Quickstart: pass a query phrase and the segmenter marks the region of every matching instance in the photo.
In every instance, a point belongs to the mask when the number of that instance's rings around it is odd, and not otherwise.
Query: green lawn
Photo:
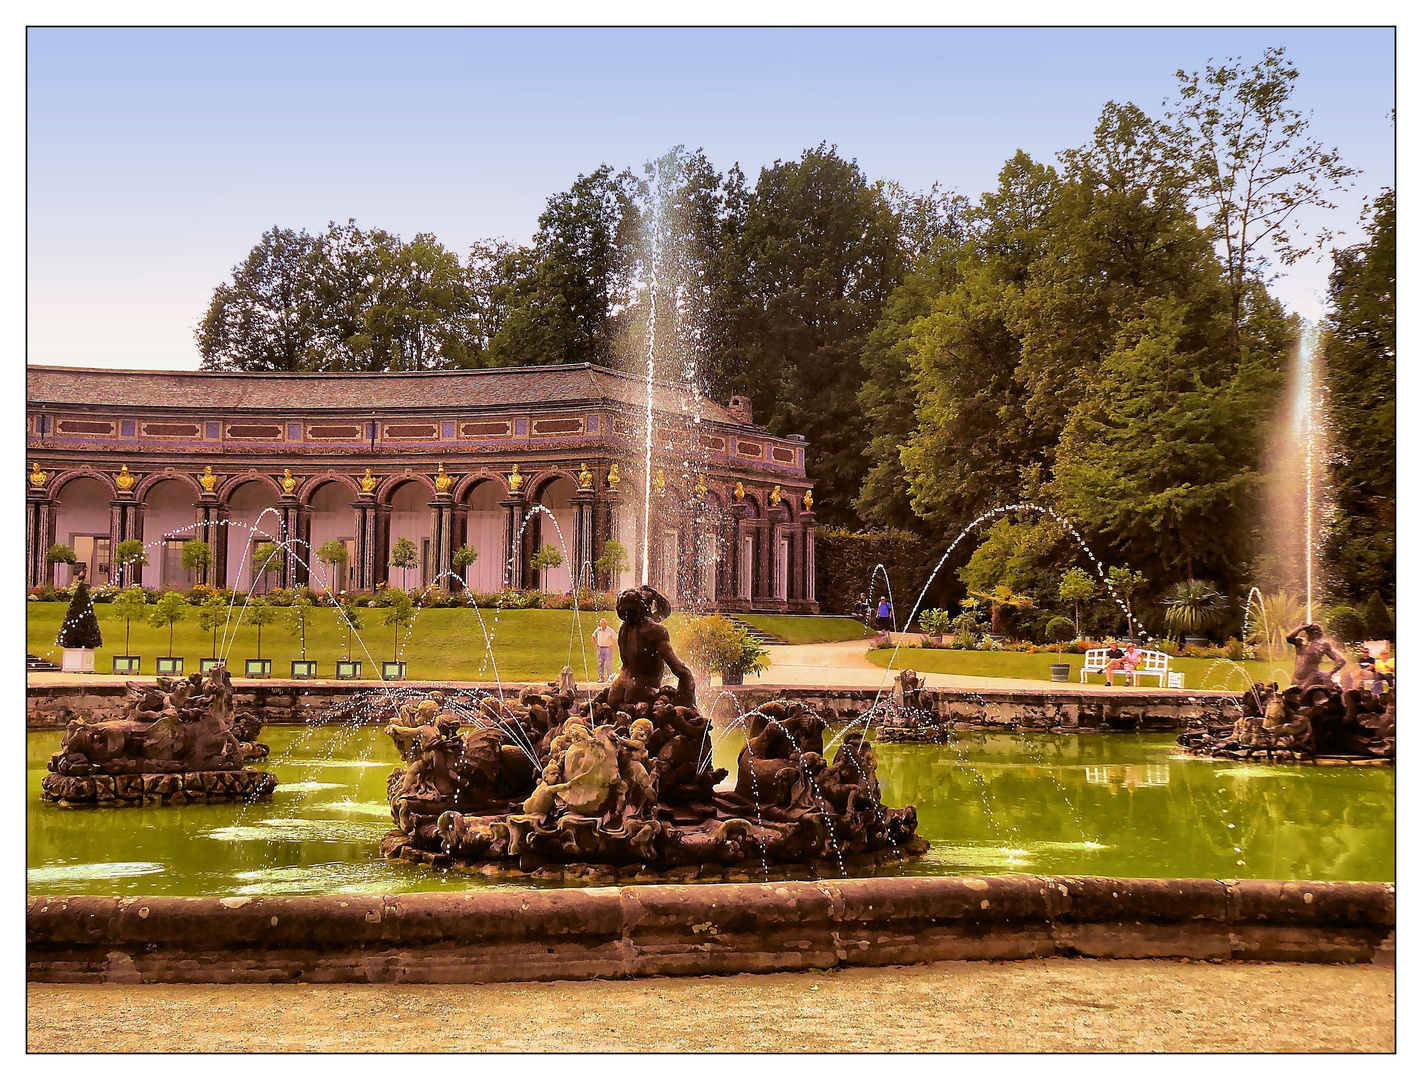
[[[786,616],[740,615],[742,621],[757,628],[784,638],[791,645],[814,644],[855,640],[871,636],[860,621],[847,617],[825,616]]]
[[[896,669],[909,668],[922,672],[1011,679],[1050,680],[1050,665],[1058,661],[1056,652],[1022,653],[904,648],[900,650],[895,661]],[[1205,659],[1171,658],[1171,669],[1183,672],[1186,689],[1244,689],[1244,679],[1230,662]],[[1287,683],[1289,671],[1281,662],[1244,661],[1242,665],[1254,679],[1265,681],[1277,679]],[[1061,659],[1072,667],[1068,682],[1077,685],[1083,655],[1066,653]],[[867,655],[871,663],[887,668],[892,649],[870,650]],[[1104,684],[1104,676],[1091,674],[1087,679],[1094,684]],[[1158,683],[1154,677],[1142,681],[1142,685],[1153,688]],[[1202,688],[1202,683],[1208,676],[1208,685]]]
[[[431,608],[420,613],[407,639],[402,631],[401,659],[408,661],[408,679],[494,680],[474,608]],[[493,639],[500,678],[509,681],[554,679],[568,661],[573,612],[545,610],[504,611],[495,622],[494,610],[479,608]],[[307,640],[307,658],[318,661],[320,677],[334,677],[336,660],[345,658],[345,632],[332,609],[315,609]],[[53,643],[68,605],[62,603],[28,602],[27,652],[59,661],[62,652]],[[351,658],[365,661],[364,677],[378,677],[378,662],[393,659],[393,627],[383,625],[384,608],[363,610],[365,628],[360,631],[370,655],[355,641]],[[300,643],[284,626],[285,608],[278,608],[279,620],[262,629],[262,657],[273,659],[272,677],[290,676],[289,660],[300,659]],[[176,625],[173,654],[185,657],[185,671],[197,671],[198,659],[212,654],[212,637],[196,626],[197,608],[191,607],[188,621]],[[131,652],[142,657],[141,675],[153,676],[155,656],[168,654],[168,633],[145,623],[132,625]],[[123,651],[124,623],[113,618],[110,604],[95,605],[105,645],[96,652],[95,671],[101,674],[112,671],[111,656]],[[573,641],[572,663],[577,678],[596,677],[596,653],[590,638],[599,614],[587,612],[580,614],[589,675],[584,673],[582,649]],[[234,673],[240,675],[243,660],[256,657],[256,629],[243,624],[228,652]],[[614,628],[619,625],[614,616],[608,620]]]

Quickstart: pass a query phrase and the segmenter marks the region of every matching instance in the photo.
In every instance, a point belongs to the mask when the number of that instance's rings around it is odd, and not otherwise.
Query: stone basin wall
[[[1118,693],[1076,690],[1066,686],[1059,690],[999,689],[976,691],[937,689],[927,690],[935,721],[968,730],[1143,731],[1177,732],[1205,721],[1232,721],[1238,714],[1239,694],[1125,689]],[[343,707],[354,695],[380,686],[331,680],[280,680],[260,681],[234,679],[234,707],[254,711],[268,724],[302,724],[327,714],[335,722],[351,715]],[[722,722],[772,700],[791,698],[809,702],[829,719],[856,719],[875,702],[876,691],[844,687],[809,688],[757,684],[732,687],[704,686],[700,692],[701,706]],[[27,724],[30,729],[62,728],[75,713],[84,709],[96,720],[119,718],[126,690],[121,683],[75,683],[31,685],[27,693]],[[505,694],[516,697],[526,685],[544,690],[546,683],[504,683]],[[412,682],[392,685],[435,690],[451,684]],[[495,684],[478,684],[480,689],[495,691]],[[890,700],[886,688],[882,701]]]
[[[907,964],[947,960],[1011,960],[1059,956],[1391,964],[1394,953],[1395,888],[1390,884],[1011,876],[987,878],[899,877],[837,881],[405,894],[250,898],[106,897],[29,898],[27,902],[27,975],[38,982],[375,983],[462,983],[764,972]]]

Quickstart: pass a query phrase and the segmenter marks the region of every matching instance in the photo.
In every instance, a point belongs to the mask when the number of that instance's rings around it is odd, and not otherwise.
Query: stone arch
[[[227,503],[236,489],[248,483],[255,482],[265,483],[271,490],[274,498],[279,498],[283,493],[278,482],[270,475],[253,469],[249,469],[244,472],[228,476],[217,489],[217,495],[222,503]]]
[[[389,506],[391,497],[396,489],[410,482],[422,483],[432,497],[435,493],[435,487],[432,479],[425,473],[412,468],[406,468],[384,478],[374,491],[379,504]]]
[[[46,497],[53,500],[58,499],[63,488],[74,480],[86,478],[98,481],[107,488],[110,499],[117,497],[117,489],[111,474],[88,467],[79,467],[64,471],[52,478],[46,487]]]
[[[174,480],[183,482],[190,488],[195,497],[203,492],[201,486],[195,477],[186,472],[169,467],[159,471],[151,472],[144,476],[134,488],[134,495],[138,500],[143,501],[154,486],[163,481]]]
[[[541,499],[544,491],[559,479],[564,479],[568,481],[576,492],[578,485],[575,472],[569,469],[554,467],[539,472],[527,483],[526,488],[529,494],[530,502],[536,502]]]
[[[348,475],[331,469],[327,469],[308,478],[299,485],[295,493],[303,503],[309,503],[311,498],[319,488],[333,482],[342,484],[346,487],[353,498],[360,493],[359,485],[355,479]]]
[[[149,564],[141,569],[141,583],[149,588],[179,589],[191,587],[195,576],[180,565],[181,546],[191,540],[205,538],[199,525],[200,514],[197,508],[197,492],[201,489],[189,475],[173,470],[168,470],[150,477],[135,490],[141,490],[144,507],[142,519],[142,537]]]
[[[463,481],[457,491],[458,519],[462,519],[461,542],[477,551],[480,557],[462,573],[469,587],[476,592],[496,592],[503,586],[508,556],[508,512],[500,503],[507,498],[507,489],[500,475],[484,471]]]
[[[308,561],[307,579],[309,587],[318,592],[325,590],[338,592],[349,587],[351,569],[356,556],[358,536],[358,517],[354,506],[356,486],[344,475],[323,473],[303,490],[303,500],[307,508],[303,515],[306,549],[301,555]],[[329,567],[319,562],[317,553],[325,543],[333,540],[343,542],[347,550],[347,562]]]
[[[112,555],[110,548],[112,526],[110,506],[114,491],[101,475],[73,472],[56,487],[52,513],[55,542],[72,547],[77,560],[77,565],[55,564],[55,585],[62,587],[72,583],[82,568],[87,574],[90,585],[103,585],[109,582],[112,569]]]
[[[501,498],[508,498],[508,489],[506,476],[495,471],[484,469],[480,469],[463,476],[456,484],[453,489],[453,495],[456,503],[464,503],[475,488],[486,482],[491,482],[496,484],[501,492]]]
[[[747,519],[759,519],[762,515],[761,502],[759,497],[751,491],[747,491],[744,499],[740,500],[732,499],[732,505],[741,504],[749,507],[751,512],[747,514]]]

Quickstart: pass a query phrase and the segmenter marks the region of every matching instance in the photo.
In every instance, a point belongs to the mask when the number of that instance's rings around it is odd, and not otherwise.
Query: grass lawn
[[[904,648],[899,651],[895,664],[898,669],[909,668],[922,672],[1011,679],[1050,680],[1050,666],[1058,660],[1055,652],[1022,653]],[[1205,659],[1171,658],[1170,668],[1184,673],[1184,684],[1187,689],[1244,689],[1244,679],[1230,662]],[[1282,662],[1245,661],[1241,664],[1255,680],[1268,681],[1278,679],[1286,683],[1290,672]],[[1066,653],[1061,659],[1072,667],[1068,683],[1078,684],[1083,655]],[[893,650],[881,649],[868,651],[869,661],[886,668]],[[1092,674],[1087,680],[1094,684],[1104,684],[1104,676]],[[1143,686],[1154,687],[1158,680],[1151,678],[1142,680]],[[1201,685],[1208,674],[1208,686]]]
[[[414,680],[494,681],[474,608],[432,608],[421,611],[409,633],[401,631],[401,659],[408,661],[407,677]],[[479,608],[492,638],[500,678],[509,681],[552,680],[568,661],[573,618],[572,611],[530,610],[502,612],[495,623],[495,611]],[[307,637],[307,658],[318,661],[320,677],[334,677],[336,660],[346,658],[344,624],[338,625],[335,610],[314,609]],[[27,607],[27,652],[59,662],[63,651],[53,644],[68,605],[60,602],[28,602]],[[364,677],[378,677],[380,661],[393,659],[394,628],[382,623],[387,608],[363,610],[365,651],[358,640],[353,643],[351,657],[365,662]],[[262,628],[262,657],[273,659],[272,677],[289,677],[289,661],[301,658],[300,643],[285,627],[286,608],[277,608],[278,620]],[[199,658],[212,655],[212,635],[196,626],[197,608],[189,607],[189,619],[174,627],[173,654],[185,657],[185,672],[196,671]],[[153,677],[155,656],[168,655],[168,630],[154,628],[145,622],[132,624],[130,653],[142,656],[141,675]],[[124,624],[112,616],[112,605],[95,604],[105,645],[96,651],[95,672],[111,673],[111,656],[123,652]],[[578,680],[596,678],[596,653],[590,637],[600,615],[580,613],[589,671],[584,673],[582,650],[573,639],[572,664]],[[243,624],[228,652],[234,674],[241,675],[243,659],[256,658],[257,629]],[[613,628],[619,625],[615,617],[608,619]]]
[[[872,636],[859,620],[848,617],[826,616],[787,616],[737,615],[742,621],[757,628],[784,638],[791,645],[815,644],[856,640]]]

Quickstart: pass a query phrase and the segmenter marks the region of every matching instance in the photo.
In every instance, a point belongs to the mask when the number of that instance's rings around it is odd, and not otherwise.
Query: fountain
[[[68,806],[249,800],[270,795],[277,785],[274,774],[247,768],[246,761],[266,756],[266,747],[254,741],[261,721],[234,714],[231,682],[224,665],[217,665],[205,673],[194,673],[185,679],[158,678],[155,685],[128,683],[123,719],[102,721],[74,718],[67,726],[60,751],[53,755],[41,787],[43,799]]]
[[[673,650],[663,621],[671,604],[653,588],[626,589],[618,598],[620,671],[609,687],[584,704],[552,685],[547,692],[525,691],[516,705],[490,697],[479,704],[480,725],[462,732],[462,719],[435,697],[401,708],[400,721],[385,728],[406,763],[392,771],[386,788],[396,829],[381,844],[386,857],[501,876],[537,873],[542,876],[684,880],[791,867],[803,875],[813,864],[841,874],[921,855],[929,845],[916,835],[917,811],[882,806],[873,751],[861,732],[848,733],[831,762],[825,758],[824,720],[800,702],[766,704],[744,717],[747,738],[734,788],[726,789],[727,770],[710,768],[710,720],[694,706],[695,679]],[[676,686],[660,684],[664,664],[678,677]]]

